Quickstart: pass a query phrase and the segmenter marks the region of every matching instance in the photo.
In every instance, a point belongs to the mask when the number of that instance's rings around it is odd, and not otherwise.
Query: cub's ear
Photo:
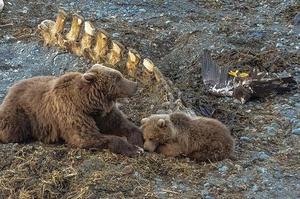
[[[95,81],[96,79],[96,75],[95,74],[90,72],[87,72],[82,75],[82,80],[87,83],[90,83]]]
[[[166,123],[165,119],[159,119],[157,123],[158,127],[162,128],[165,127],[166,127]]]
[[[141,121],[141,123],[142,125],[149,121],[149,118],[143,118]]]

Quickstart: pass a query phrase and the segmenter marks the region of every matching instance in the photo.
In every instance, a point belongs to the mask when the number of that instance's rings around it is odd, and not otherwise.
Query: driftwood
[[[209,51],[204,49],[204,53],[202,59],[202,68],[201,72],[204,85],[205,85],[209,92],[217,96],[231,96],[237,99],[242,103],[246,103],[248,101],[253,98],[263,98],[271,95],[280,94],[290,91],[297,88],[297,83],[292,76],[284,77],[278,77],[274,78],[269,76],[269,74],[259,72],[255,67],[249,74],[249,76],[243,78],[239,77],[230,78],[228,75],[229,67],[220,67],[213,61]]]

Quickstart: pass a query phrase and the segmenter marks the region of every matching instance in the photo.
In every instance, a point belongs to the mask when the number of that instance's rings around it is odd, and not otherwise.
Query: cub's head
[[[81,76],[81,82],[80,86],[83,92],[82,94],[87,95],[88,103],[96,108],[101,108],[105,111],[109,111],[109,110],[115,103],[116,99],[121,98],[125,98],[133,96],[137,90],[137,83],[129,80],[124,77],[120,72],[114,69],[99,64],[95,64],[87,71]]]
[[[159,144],[163,144],[177,137],[177,132],[173,124],[170,119],[170,116],[166,114],[159,114],[157,115],[153,115],[147,118],[142,119],[141,122],[142,126],[141,127],[143,133],[144,141],[145,139],[144,145],[144,149],[150,152],[151,152],[155,151]]]

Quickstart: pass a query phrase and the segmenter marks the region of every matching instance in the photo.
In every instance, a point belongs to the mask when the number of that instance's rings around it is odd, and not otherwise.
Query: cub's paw
[[[110,143],[109,148],[112,152],[119,154],[125,155],[130,157],[134,157],[139,155],[143,153],[143,149],[137,146],[131,144],[124,140],[125,139],[119,138],[114,138],[112,142]]]

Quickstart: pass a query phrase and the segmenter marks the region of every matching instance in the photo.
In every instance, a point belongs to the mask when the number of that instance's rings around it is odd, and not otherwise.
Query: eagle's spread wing
[[[205,85],[212,94],[223,96],[232,96],[233,86],[233,81],[228,76],[229,67],[220,67],[213,61],[209,50],[204,50],[203,56],[202,59],[202,64],[201,73],[203,81]]]

